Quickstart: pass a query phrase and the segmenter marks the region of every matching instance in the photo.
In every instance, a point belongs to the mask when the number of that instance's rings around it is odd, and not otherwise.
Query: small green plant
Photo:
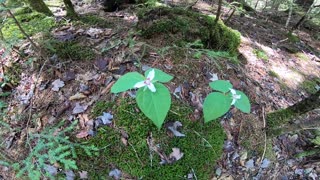
[[[35,133],[29,133],[29,141],[27,142],[31,147],[35,142],[36,144],[28,155],[24,160],[18,163],[15,163],[12,165],[18,172],[16,176],[18,178],[22,176],[26,173],[30,179],[40,179],[42,175],[52,178],[54,177],[46,170],[48,166],[52,166],[59,163],[64,170],[68,170],[77,169],[76,161],[74,160],[77,156],[76,152],[76,148],[83,149],[85,153],[89,156],[95,154],[98,149],[94,146],[88,146],[71,142],[66,134],[67,133],[73,130],[78,121],[75,121],[68,127],[62,130],[63,120],[57,127],[53,128],[47,128],[39,134]]]
[[[112,87],[111,90],[112,93],[118,93],[126,91],[134,88],[138,88],[136,99],[138,106],[145,115],[152,120],[155,125],[160,129],[170,108],[171,104],[171,96],[169,90],[162,84],[170,81],[173,77],[169,75],[158,69],[150,69],[145,72],[145,77],[137,72],[130,72],[121,77]]]
[[[203,106],[204,119],[206,123],[207,122],[214,120],[220,117],[226,113],[230,108],[233,105],[240,110],[245,113],[250,113],[251,106],[248,97],[241,91],[236,90],[232,89],[232,84],[228,81],[222,80],[219,80],[212,82],[208,85],[213,89],[219,92],[213,92],[208,95],[205,99]]]
[[[256,49],[253,51],[257,58],[261,59],[265,61],[268,61],[268,57],[266,53],[262,50],[258,49]]]

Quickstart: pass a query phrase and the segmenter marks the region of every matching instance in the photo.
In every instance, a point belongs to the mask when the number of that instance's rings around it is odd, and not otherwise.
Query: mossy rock
[[[151,37],[162,35],[164,41],[171,45],[173,43],[180,46],[183,46],[187,43],[193,42],[200,39],[206,48],[210,49],[228,51],[231,53],[235,53],[240,44],[240,33],[224,25],[222,21],[214,22],[215,18],[213,17],[190,11],[179,8],[159,7],[149,9],[145,9],[141,10],[138,14],[139,20],[137,27],[142,33],[145,38],[153,38]]]
[[[97,135],[86,142],[88,144],[97,146],[100,150],[100,155],[97,157],[86,157],[83,152],[76,153],[84,155],[78,157],[78,163],[79,170],[86,170],[89,174],[89,179],[106,179],[111,169],[116,168],[120,169],[124,174],[128,175],[132,178],[143,179],[159,179],[163,180],[170,179],[184,179],[187,174],[194,171],[198,179],[210,179],[214,172],[215,161],[221,156],[225,135],[218,121],[205,124],[198,122],[192,122],[188,117],[192,111],[189,106],[173,104],[167,118],[168,121],[179,121],[184,125],[181,131],[186,137],[169,137],[164,126],[159,130],[145,115],[137,111],[137,104],[131,99],[127,99],[118,105],[110,103],[99,103],[94,110],[94,114],[99,114],[105,111],[111,110],[114,115],[114,123],[117,128],[106,127],[100,128]],[[160,165],[160,158],[155,152],[151,152],[147,144],[147,138],[150,133],[156,143],[163,151],[168,156],[174,147],[179,148],[185,154],[181,159],[172,164]],[[129,145],[125,146],[121,141],[120,129],[129,135],[128,141]]]

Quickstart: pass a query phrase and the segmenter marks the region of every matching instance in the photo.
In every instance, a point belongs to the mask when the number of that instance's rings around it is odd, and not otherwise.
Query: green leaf
[[[229,81],[223,80],[217,80],[215,81],[214,81],[210,83],[209,84],[210,87],[214,90],[219,91],[223,93],[225,93],[231,90],[229,89],[233,87],[232,85]]]
[[[168,82],[173,79],[173,76],[170,75],[158,69],[155,68],[151,68],[145,72],[145,77],[147,77],[148,73],[153,69],[155,70],[155,76],[153,80],[154,81],[158,81],[164,83]]]
[[[234,106],[240,110],[245,113],[250,113],[251,107],[250,102],[247,96],[241,91],[236,90],[236,94],[241,95],[241,98],[237,100],[236,101],[234,105]]]
[[[7,106],[8,105],[4,102],[0,100],[0,111],[2,108],[6,108]]]
[[[130,72],[120,77],[114,85],[112,86],[111,91],[113,93],[117,93],[126,91],[133,88],[136,83],[142,81],[146,79],[140,74],[136,72]]]
[[[222,116],[223,115],[230,109],[231,105],[231,98],[219,92],[212,92],[214,93],[210,93],[206,98],[204,102],[203,107],[204,118],[205,122],[210,122],[208,121],[214,120]]]
[[[196,59],[200,59],[202,55],[202,52],[200,51],[198,51],[192,56]]]
[[[156,90],[156,92],[152,92],[148,89],[144,90],[144,88],[140,88],[137,93],[136,99],[138,106],[143,113],[149,118],[151,119],[156,126],[160,129],[170,108],[171,102],[171,98],[169,90],[162,84],[158,83],[154,83]]]

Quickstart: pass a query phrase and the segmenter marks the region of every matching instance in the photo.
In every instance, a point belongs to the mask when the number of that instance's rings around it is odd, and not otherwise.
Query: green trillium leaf
[[[205,122],[208,122],[216,119],[222,116],[223,115],[230,109],[232,100],[230,97],[223,94],[219,92],[212,92],[214,93],[210,93],[206,98],[204,102],[203,107],[204,118]]]
[[[233,87],[231,83],[229,81],[223,80],[216,80],[216,81],[209,83],[209,86],[214,90],[219,91],[223,93],[227,93],[229,91],[231,90],[229,89]]]
[[[137,93],[136,99],[138,106],[140,109],[147,117],[151,119],[156,126],[160,129],[165,119],[170,108],[171,102],[171,98],[169,90],[162,84],[158,83],[154,83],[155,89],[156,87],[156,92],[152,92],[148,89],[144,90],[144,88],[140,88]]]
[[[120,77],[114,85],[112,86],[111,91],[113,93],[117,93],[126,91],[133,88],[136,83],[145,80],[145,77],[142,75],[136,72],[130,72]]]
[[[240,110],[245,113],[250,113],[251,107],[249,99],[245,94],[241,91],[236,90],[236,94],[241,95],[241,98],[237,100],[236,101],[234,105],[234,106]]]
[[[169,82],[174,77],[158,69],[154,68],[152,68],[148,69],[145,73],[145,77],[147,77],[147,76],[152,69],[154,69],[155,73],[155,77],[154,77],[153,81],[158,81],[164,83]]]

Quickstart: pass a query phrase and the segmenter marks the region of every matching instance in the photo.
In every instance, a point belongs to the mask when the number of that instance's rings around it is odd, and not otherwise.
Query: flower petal
[[[152,92],[156,92],[156,88],[155,87],[151,82],[148,86],[148,87]]]
[[[231,105],[234,105],[236,101],[236,99],[233,99]]]
[[[235,95],[236,93],[236,91],[234,89],[230,88],[229,88],[231,93],[233,94],[231,95]]]
[[[240,99],[241,97],[241,95],[234,95],[234,99]]]
[[[147,78],[148,79],[151,81],[154,79],[155,75],[155,70],[153,69],[148,73]]]
[[[147,85],[145,83],[144,81],[139,81],[141,82],[137,82],[134,86],[134,88],[140,88]]]

